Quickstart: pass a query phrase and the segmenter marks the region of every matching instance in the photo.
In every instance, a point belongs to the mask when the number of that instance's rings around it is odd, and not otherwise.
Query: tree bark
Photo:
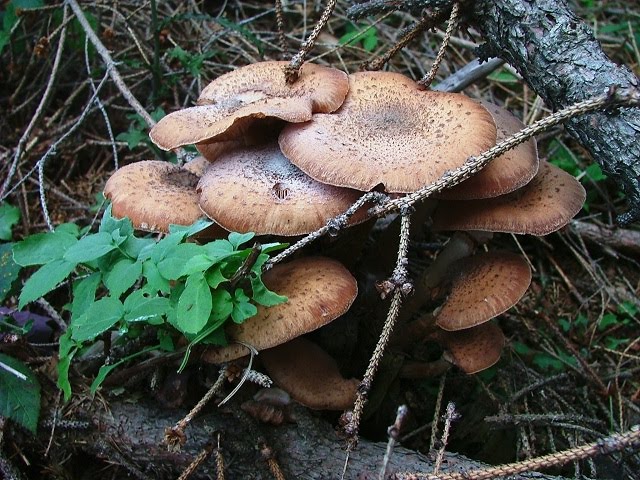
[[[479,51],[481,58],[494,56],[504,59],[514,67],[528,84],[554,110],[606,92],[613,87],[639,89],[639,80],[626,66],[618,66],[606,56],[591,29],[574,14],[564,0],[477,0],[469,2],[469,7],[461,10],[466,13],[464,21],[479,30],[486,41]],[[640,220],[640,110],[636,108],[621,108],[613,112],[600,112],[583,115],[566,123],[567,130],[588,150],[604,171],[618,183],[627,195],[628,210],[617,217],[618,223],[625,224]],[[352,8],[350,12],[359,15],[369,14],[392,9],[411,10],[428,7],[443,7],[443,0],[375,0]]]
[[[279,426],[259,424],[241,411],[236,401],[226,409],[209,408],[209,412],[197,417],[186,430],[187,442],[180,453],[171,453],[161,444],[165,428],[174,425],[186,412],[164,408],[152,401],[129,402],[119,399],[109,402],[109,412],[100,411],[86,412],[92,419],[87,430],[65,429],[63,424],[58,425],[49,458],[66,458],[72,451],[93,456],[120,467],[133,478],[150,479],[175,479],[208,443],[216,444],[217,432],[221,433],[221,449],[226,465],[224,479],[273,479],[257,446],[262,440],[271,448],[287,479],[323,480],[340,478],[345,458],[344,444],[329,423],[307,409],[300,407],[293,409],[297,422]],[[362,440],[351,456],[345,480],[377,478],[387,444]],[[393,450],[387,471],[387,477],[396,472],[433,472],[433,462],[426,456],[399,446]],[[458,454],[446,453],[441,472],[462,472],[484,466]],[[210,456],[189,479],[216,478],[215,461]],[[552,480],[560,478],[536,474],[528,474],[509,478],[520,480],[531,478]],[[49,428],[42,430],[41,436],[45,444],[50,432]]]

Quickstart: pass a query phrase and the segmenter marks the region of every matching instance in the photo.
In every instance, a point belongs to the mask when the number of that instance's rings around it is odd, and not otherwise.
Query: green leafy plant
[[[172,226],[170,233],[160,241],[136,235],[129,219],[114,219],[108,206],[98,231],[81,237],[79,228],[73,224],[62,224],[52,232],[33,235],[16,244],[13,249],[14,261],[23,267],[40,266],[24,284],[19,299],[19,309],[53,290],[74,272],[80,273],[73,283],[73,300],[70,306],[71,320],[68,329],[60,339],[58,374],[58,384],[68,400],[71,394],[68,373],[71,360],[85,348],[109,332],[116,331],[121,339],[136,335],[144,325],[154,326],[158,331],[159,344],[155,348],[172,349],[171,336],[178,331],[191,342],[187,351],[196,343],[226,344],[222,326],[228,321],[242,323],[257,312],[256,304],[273,306],[287,299],[270,291],[262,283],[261,268],[268,259],[268,253],[284,246],[278,243],[263,246],[252,264],[244,282],[230,282],[254,249],[241,247],[253,238],[254,233],[231,233],[227,240],[218,240],[202,245],[188,241],[189,237],[210,226],[211,222],[201,221],[189,227]],[[101,372],[93,386],[94,391],[114,366]]]
[[[196,77],[200,76],[204,65],[204,61],[216,55],[215,51],[211,50],[201,53],[194,53],[186,51],[179,46],[175,46],[172,50],[169,51],[169,58],[177,59],[183,67],[191,76]]]
[[[148,126],[139,114],[133,114],[127,114],[127,116],[131,121],[129,128],[126,132],[119,133],[116,137],[117,140],[126,142],[130,151],[141,145],[145,145],[153,149],[156,148],[149,139],[148,134]],[[160,107],[159,107],[150,114],[155,121],[158,121],[166,115],[165,111]]]
[[[0,354],[0,390],[0,415],[14,420],[35,434],[40,410],[40,386],[35,376],[28,367],[21,362],[4,354]]]
[[[373,52],[378,44],[377,29],[361,24],[356,24],[349,22],[345,28],[345,32],[339,39],[339,45],[345,45],[349,44],[353,45],[360,44],[363,49],[368,52]]]

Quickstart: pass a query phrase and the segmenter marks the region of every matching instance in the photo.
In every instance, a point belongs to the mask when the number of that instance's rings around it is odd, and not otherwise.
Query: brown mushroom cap
[[[286,126],[280,135],[279,141],[283,152],[291,161],[312,177],[324,183],[367,191],[382,183],[387,192],[404,193],[414,191],[442,177],[446,171],[460,167],[469,156],[478,154],[495,144],[496,128],[491,115],[479,104],[463,95],[425,90],[412,80],[400,74],[387,72],[361,72],[349,76],[349,92],[342,108],[330,115],[316,114],[309,123]]]
[[[321,327],[339,317],[349,309],[357,294],[357,282],[347,269],[335,260],[321,257],[306,257],[284,264],[278,264],[263,275],[262,279],[267,288],[287,297],[287,302],[267,308],[258,305],[258,313],[243,323],[230,325],[227,330],[230,342],[237,341],[248,343],[260,351],[286,342],[303,334]],[[239,358],[248,354],[246,347],[232,343],[225,347],[208,348],[203,354],[202,359],[208,363],[220,363]]]
[[[324,410],[345,410],[353,405],[360,381],[356,379],[347,379],[343,378],[334,359],[318,346],[305,338],[299,337],[279,346],[263,351],[260,356],[263,365],[274,382],[289,393],[293,399],[311,409]]]
[[[224,154],[212,163],[196,188],[200,194],[200,206],[207,215],[228,230],[242,232],[252,231],[259,235],[272,234],[289,236],[305,234],[317,230],[326,224],[328,220],[344,212],[360,197],[361,193],[350,189],[335,187],[318,182],[305,174],[285,158],[276,141],[264,146],[240,149]],[[361,221],[367,216],[363,208],[355,219]]]
[[[438,198],[457,200],[468,200],[484,198],[490,198],[506,194],[524,186],[538,173],[539,164],[536,141],[532,138],[496,158],[477,174],[457,185],[438,194]],[[479,102],[492,114],[497,127],[497,143],[526,127],[521,121],[507,110],[497,105],[484,101]]]
[[[184,164],[182,168],[198,177],[202,177],[206,170],[211,164],[204,156],[201,155],[196,157]]]
[[[489,322],[466,330],[453,332],[439,332],[439,341],[445,349],[443,357],[468,374],[473,374],[493,366],[500,358],[505,339],[502,331],[495,323]]]
[[[240,137],[254,120],[272,117],[289,122],[304,122],[310,120],[313,112],[332,112],[342,104],[348,89],[347,75],[339,70],[312,64],[303,64],[298,80],[293,85],[286,82],[284,68],[289,63],[272,61],[253,64],[222,75],[209,84],[202,92],[197,106],[173,112],[162,119],[150,132],[150,139],[162,149],[169,150],[185,145],[216,140],[228,141]]]
[[[528,184],[512,193],[495,198],[469,201],[441,201],[433,216],[433,230],[477,230],[523,234],[546,235],[559,229],[568,223],[570,219],[580,211],[586,197],[584,188],[573,176],[549,163],[541,163],[538,174]]]
[[[117,218],[128,216],[136,229],[155,232],[169,232],[169,224],[190,225],[203,216],[198,204],[198,197],[196,187],[199,177],[187,170],[164,161],[141,161],[120,168],[110,177],[105,186],[104,194],[112,203],[112,215]]]
[[[456,261],[451,267],[450,293],[442,307],[434,315],[438,326],[445,330],[454,331],[471,328],[485,322],[502,313],[517,303],[526,292],[531,282],[531,271],[527,262],[519,255],[508,252],[488,252]]]

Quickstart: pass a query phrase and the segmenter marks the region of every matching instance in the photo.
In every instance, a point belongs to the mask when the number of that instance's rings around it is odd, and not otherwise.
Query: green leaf
[[[57,385],[63,392],[65,401],[69,400],[71,396],[71,387],[68,376],[70,364],[72,359],[78,351],[78,344],[71,339],[71,329],[68,329],[59,339],[59,359],[57,367],[58,375]]]
[[[236,289],[233,300],[233,309],[231,313],[231,317],[234,322],[238,324],[243,323],[247,319],[257,314],[257,307],[248,301],[251,300],[246,295],[242,289]]]
[[[118,298],[126,291],[139,279],[142,273],[142,263],[138,261],[134,261],[127,258],[123,258],[115,263],[110,271],[107,272],[104,277],[104,282],[110,293],[114,298]]]
[[[209,285],[212,289],[216,289],[220,284],[228,280],[223,274],[221,270],[222,270],[222,265],[216,265],[215,267],[210,269],[205,273],[205,277]]]
[[[77,238],[73,235],[62,231],[55,231],[57,232],[42,233],[29,236],[22,241],[15,244],[13,250],[14,261],[21,266],[42,265],[46,264],[52,261],[62,259],[65,253],[70,247],[78,242]]]
[[[212,260],[208,255],[204,254],[199,254],[187,260],[183,267],[179,276],[181,277],[190,275],[196,272],[204,272],[208,270],[215,262],[215,260]]]
[[[4,354],[0,354],[0,390],[0,415],[13,420],[35,434],[40,410],[40,386],[35,376],[28,367],[21,362]]]
[[[142,321],[148,321],[166,314],[167,311],[171,308],[171,304],[169,298],[154,296],[150,296],[142,290],[136,290],[127,297],[124,302],[124,320],[129,322]]]
[[[180,297],[178,302],[177,313],[177,321],[178,327],[182,332],[196,334],[206,325],[212,310],[212,294],[202,272],[198,272],[187,277],[185,288]]]
[[[274,306],[288,301],[287,297],[279,295],[278,294],[267,289],[260,276],[255,275],[251,275],[251,282],[253,293],[252,299],[257,303],[264,306]]]
[[[169,229],[170,233],[180,233],[184,234],[184,238],[192,236],[208,228],[215,223],[211,221],[206,219],[200,219],[189,226],[178,225],[170,224]]]
[[[610,313],[604,315],[598,324],[598,329],[599,331],[603,331],[610,327],[619,323],[620,321],[616,314]]]
[[[147,347],[142,350],[131,355],[125,357],[113,364],[108,365],[104,365],[100,368],[98,373],[96,377],[92,383],[90,389],[92,395],[95,395],[96,391],[104,381],[110,372],[119,366],[135,358],[152,351],[159,349],[161,347],[156,345]]]
[[[70,274],[74,269],[77,264],[59,259],[50,262],[43,266],[32,275],[23,286],[19,299],[19,309],[23,309],[24,305],[41,297],[52,290]]]
[[[168,235],[158,242],[156,244],[151,250],[151,259],[156,265],[162,261],[167,255],[167,252],[174,248],[177,245],[181,243],[184,239],[184,233],[176,233]]]
[[[376,47],[378,43],[378,39],[374,31],[374,34],[365,36],[362,41],[363,48],[368,52],[372,52]]]
[[[235,232],[231,232],[228,237],[228,241],[233,247],[233,248],[237,250],[239,246],[255,237],[255,233],[249,232],[242,234]]]
[[[106,232],[98,232],[98,233],[85,236],[72,246],[68,248],[64,255],[64,259],[70,262],[78,263],[91,261],[99,258],[118,247],[113,242],[111,234]]]
[[[76,319],[84,313],[90,305],[94,303],[96,292],[102,278],[102,274],[99,272],[94,272],[86,277],[75,282],[73,288],[73,300],[71,308],[72,319]]]
[[[147,283],[144,289],[155,293],[159,291],[163,293],[168,293],[171,289],[170,282],[161,275],[155,263],[151,260],[146,260],[143,264],[142,272],[147,281]]]
[[[214,321],[224,321],[230,316],[233,310],[233,300],[230,293],[223,289],[219,289],[212,292],[212,306],[211,319]]]
[[[73,223],[65,223],[58,225],[55,229],[55,233],[63,233],[74,236],[77,239],[80,235],[80,228],[77,224]]]
[[[0,240],[8,241],[12,239],[12,227],[19,221],[20,217],[20,209],[11,205],[7,203],[2,203],[4,204],[0,204]]]
[[[120,219],[115,219],[112,215],[112,206],[110,203],[106,208],[100,223],[99,232],[103,232],[112,234],[118,230],[122,236],[129,236],[133,235],[134,229],[131,221],[127,216]]]
[[[129,150],[133,150],[141,144],[143,144],[147,137],[146,133],[144,131],[130,127],[129,131],[119,133],[116,137],[117,140],[126,142]]]
[[[141,256],[142,252],[149,248],[153,248],[156,244],[155,240],[151,238],[138,238],[134,236],[129,236],[119,247],[130,257],[142,261],[146,259]]]
[[[124,308],[122,304],[118,299],[111,297],[105,297],[90,305],[86,312],[71,323],[72,333],[72,339],[79,342],[95,339],[99,335],[115,325],[123,316],[124,312]]]
[[[585,173],[594,181],[601,181],[606,179],[607,177],[603,172],[599,164],[593,163],[585,169]]]
[[[235,253],[233,245],[229,241],[225,240],[216,240],[209,243],[204,246],[206,252],[210,257],[214,259],[219,260],[223,259]]]
[[[6,243],[4,244],[0,244],[0,302],[4,301],[4,300],[11,289],[13,283],[17,278],[21,268],[13,259],[12,249],[14,245],[13,243]]]
[[[194,243],[181,243],[167,250],[164,259],[157,263],[158,269],[161,275],[168,280],[175,280],[181,277],[185,266],[192,257],[203,254],[204,248],[201,246]]]

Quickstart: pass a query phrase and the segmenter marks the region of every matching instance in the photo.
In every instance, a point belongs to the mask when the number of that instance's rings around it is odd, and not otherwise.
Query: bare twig
[[[448,445],[448,441],[451,425],[453,421],[457,420],[460,416],[455,409],[455,405],[453,402],[449,402],[446,409],[444,417],[444,424],[440,447],[438,451],[434,465],[434,470],[433,474],[437,475],[442,465],[443,460],[446,447]]]
[[[474,470],[463,473],[433,474],[411,473],[401,473],[396,475],[396,479],[411,480],[425,479],[430,480],[489,480],[499,477],[512,475],[560,465],[570,462],[612,453],[629,448],[638,448],[640,444],[640,428],[636,426],[629,431],[621,434],[615,434],[592,443],[580,446],[567,450],[515,463],[483,469]]]
[[[388,464],[394,447],[398,439],[404,423],[408,414],[408,408],[406,405],[402,405],[398,408],[395,423],[388,428],[388,433],[389,437],[386,451],[383,459],[383,463],[379,473],[379,480],[384,480]]]
[[[63,20],[64,26],[61,30],[57,49],[48,82],[39,104],[28,125],[20,139],[17,146],[6,178],[0,191],[0,198],[5,198],[23,152],[24,147],[31,133],[43,112],[51,95],[55,83],[61,60],[66,38],[66,30],[68,11],[66,7],[63,10]]]
[[[433,81],[443,59],[451,37],[458,24],[458,15],[460,6],[460,2],[455,2],[453,5],[448,23],[447,29],[439,50],[429,72],[417,83],[428,88]]]

